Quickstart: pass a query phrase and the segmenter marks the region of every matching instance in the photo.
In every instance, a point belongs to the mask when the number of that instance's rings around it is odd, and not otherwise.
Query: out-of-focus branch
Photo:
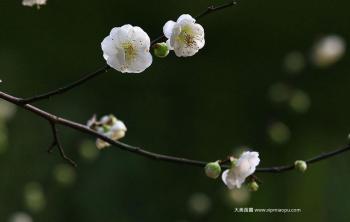
[[[75,162],[66,156],[64,152],[58,139],[57,131],[56,126],[61,125],[71,128],[83,133],[103,140],[107,142],[113,146],[126,151],[150,158],[152,159],[175,163],[200,167],[204,167],[208,162],[178,157],[156,153],[145,150],[139,147],[133,146],[117,141],[115,141],[91,129],[84,125],[62,118],[38,108],[34,106],[29,104],[25,104],[21,103],[21,99],[0,91],[0,98],[14,104],[27,110],[46,120],[51,124],[52,132],[54,137],[54,141],[53,145],[57,145],[60,151],[61,156],[75,166]],[[338,149],[330,152],[321,154],[310,159],[305,162],[309,164],[315,163],[320,161],[343,153],[350,150],[350,145],[348,145],[343,148]],[[256,172],[276,173],[285,172],[294,169],[294,164],[288,164],[290,165],[277,166],[265,168],[257,168]],[[230,167],[226,160],[223,160],[221,166],[225,169]],[[48,149],[52,151],[52,148]]]

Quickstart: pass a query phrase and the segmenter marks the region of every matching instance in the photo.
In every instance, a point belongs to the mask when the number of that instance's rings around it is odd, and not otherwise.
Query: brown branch
[[[350,144],[347,145],[341,148],[328,152],[321,154],[304,161],[309,165],[315,163],[328,158],[338,155],[342,153],[350,150]],[[263,168],[259,168],[255,171],[258,172],[263,172],[278,173],[292,170],[295,168],[294,163],[290,164],[284,165],[279,166]]]
[[[23,99],[19,99],[19,102],[23,104],[27,104],[36,102],[40,100],[47,99],[55,95],[61,94],[71,89],[81,85],[89,80],[90,80],[99,75],[106,72],[110,69],[112,69],[108,66],[105,66],[93,72],[83,76],[83,77],[67,85],[51,91],[42,94],[27,98]]]
[[[50,122],[53,131],[54,139],[57,143],[54,145],[57,145],[60,151],[61,156],[68,161],[73,161],[67,157],[66,157],[58,139],[56,125],[62,125],[76,130],[83,133],[103,140],[107,142],[117,148],[149,158],[157,160],[175,163],[200,167],[204,167],[208,162],[178,157],[156,153],[145,150],[139,147],[133,146],[117,141],[115,141],[91,129],[84,125],[59,117],[53,114],[47,112],[34,106],[29,104],[25,104],[21,103],[21,99],[10,95],[0,91],[0,98],[1,98],[20,107],[21,107]],[[343,148],[339,149],[326,153],[316,156],[306,161],[309,165],[310,164],[335,156],[350,150],[350,145],[348,145]],[[277,166],[265,168],[257,168],[256,172],[278,173],[288,171],[294,169],[294,163],[289,165]],[[222,168],[225,169],[230,168],[230,165],[222,164]]]
[[[77,166],[76,162],[72,160],[72,159],[67,156],[66,155],[64,150],[59,139],[58,135],[58,131],[56,125],[53,121],[49,121],[49,122],[51,126],[53,137],[53,141],[51,145],[48,150],[49,154],[50,153],[52,152],[54,147],[57,147],[59,151],[61,157],[65,160],[70,164],[75,167],[77,167]]]

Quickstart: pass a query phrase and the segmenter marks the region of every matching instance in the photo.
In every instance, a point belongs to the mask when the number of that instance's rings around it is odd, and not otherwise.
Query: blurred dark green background
[[[154,58],[153,65],[142,74],[123,74],[111,71],[72,91],[37,104],[44,109],[84,124],[94,113],[101,115],[112,113],[125,122],[129,130],[123,141],[155,152],[205,160],[217,160],[238,150],[243,146],[259,151],[262,167],[288,163],[333,149],[345,143],[350,129],[349,81],[350,77],[349,52],[337,62],[327,67],[318,67],[310,61],[310,51],[317,40],[323,36],[335,34],[350,42],[350,1],[314,0],[305,1],[251,0],[241,2],[236,6],[206,17],[200,21],[206,32],[206,46],[196,56],[184,59],[175,57],[173,53],[165,59]],[[230,192],[221,181],[208,179],[201,169],[154,161],[112,148],[99,152],[93,147],[95,139],[69,129],[60,128],[60,135],[66,151],[80,166],[76,169],[67,166],[56,152],[50,156],[45,151],[51,141],[50,129],[46,121],[20,109],[11,117],[13,107],[1,101],[0,170],[0,221],[7,221],[16,214],[18,222],[25,222],[29,220],[19,220],[18,211],[27,214],[36,222],[58,222],[67,221],[102,222],[167,221],[171,222],[214,221],[269,221],[273,218],[282,221],[340,221],[350,216],[349,183],[350,153],[314,165],[304,174],[292,171],[282,174],[257,174],[263,182],[258,192],[253,193],[243,190]],[[21,5],[21,1],[0,0],[0,68],[1,90],[20,97],[30,96],[56,88],[104,65],[100,43],[113,27],[128,23],[140,26],[153,38],[161,34],[163,23],[184,13],[196,15],[209,5],[225,3],[225,0],[204,1],[173,0],[169,1],[65,0],[51,0],[39,10]],[[233,213],[238,206],[260,208],[301,208],[302,214]]]

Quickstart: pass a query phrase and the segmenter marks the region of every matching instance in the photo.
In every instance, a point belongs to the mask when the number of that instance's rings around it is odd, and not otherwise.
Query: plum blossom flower
[[[41,5],[45,5],[47,0],[23,0],[22,3],[23,6],[27,6],[31,7],[35,5],[37,5],[38,9]]]
[[[96,121],[96,117],[95,115],[87,122],[87,126],[92,129],[115,141],[120,139],[124,137],[127,130],[126,126],[125,125],[122,121],[117,119],[114,115],[106,115],[101,118],[100,121]],[[103,149],[109,146],[110,146],[110,144],[100,139],[96,139],[96,145],[98,149]]]
[[[244,182],[247,177],[251,175],[255,172],[256,168],[260,161],[258,152],[252,152],[246,151],[248,152],[244,152],[232,167],[233,168],[224,171],[222,175],[222,179],[225,184],[229,189],[240,188],[241,186]]]
[[[163,28],[164,35],[168,38],[167,43],[169,49],[174,50],[175,54],[179,57],[185,57],[192,56],[197,53],[200,49],[204,47],[205,43],[204,35],[204,31],[203,27],[199,24],[195,23],[196,21],[191,15],[185,14],[180,16],[176,22],[171,20],[166,23]]]
[[[127,24],[121,27],[116,27],[111,30],[110,35],[105,38],[102,42],[101,45],[103,52],[103,56],[109,66],[123,73],[138,73],[142,72],[152,64],[152,56],[150,52],[150,39],[146,32],[143,31],[140,27]]]

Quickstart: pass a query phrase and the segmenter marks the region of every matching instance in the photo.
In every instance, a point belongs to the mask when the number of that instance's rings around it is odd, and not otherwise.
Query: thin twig
[[[67,85],[51,91],[49,92],[34,96],[29,98],[21,99],[20,98],[20,103],[27,104],[36,102],[40,100],[47,99],[55,95],[61,94],[71,89],[81,85],[89,80],[90,80],[99,75],[106,72],[110,69],[110,67],[106,65],[107,66],[102,67],[95,71],[86,75],[85,75],[81,78]]]
[[[123,150],[143,156],[149,158],[162,161],[188,165],[200,167],[204,167],[208,162],[178,157],[156,153],[145,150],[139,147],[132,146],[118,141],[115,141],[91,129],[84,125],[59,117],[53,114],[47,112],[34,106],[29,104],[22,104],[20,98],[18,98],[0,91],[0,98],[1,98],[7,101],[25,109],[45,119],[51,123],[54,136],[54,138],[58,144],[61,154],[63,158],[69,161],[69,158],[66,157],[62,148],[59,142],[57,134],[56,125],[62,125],[76,130],[88,135],[101,139],[118,148]],[[350,145],[345,146],[345,147],[316,156],[306,161],[309,165],[310,164],[338,155],[342,153],[350,150]],[[262,168],[257,168],[256,172],[274,173],[278,173],[288,171],[294,169],[294,164],[290,164],[288,165],[276,166],[272,167]],[[222,167],[224,169],[230,168],[230,165],[223,164]]]
[[[67,156],[66,155],[64,150],[62,146],[58,136],[58,132],[56,126],[56,125],[53,121],[49,121],[51,126],[53,137],[53,142],[51,146],[50,146],[48,151],[51,153],[52,152],[54,147],[57,147],[59,151],[61,157],[65,160],[70,164],[75,167],[77,167],[77,166],[76,162],[72,160],[72,159]]]
[[[342,153],[350,150],[350,144],[349,144],[344,147],[325,153],[323,153],[307,160],[304,161],[309,165],[334,156],[338,155]],[[278,173],[287,171],[292,170],[295,168],[294,163],[291,164],[278,166],[273,167],[261,168],[257,168],[256,172],[263,172]]]

